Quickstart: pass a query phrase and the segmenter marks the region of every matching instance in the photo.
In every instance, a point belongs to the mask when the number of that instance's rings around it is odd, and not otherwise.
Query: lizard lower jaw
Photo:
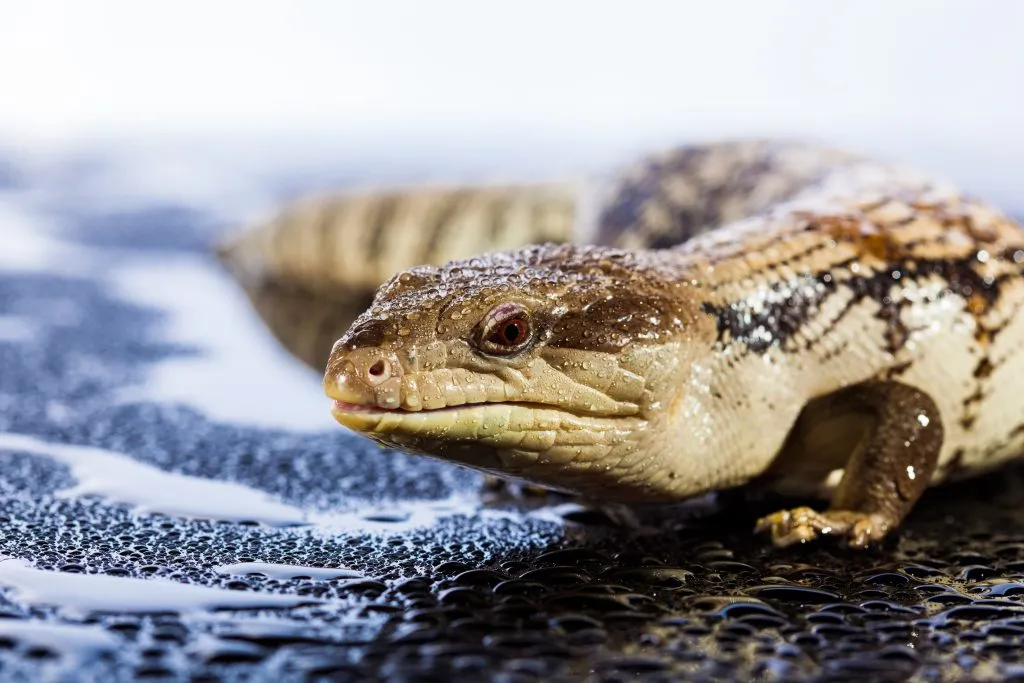
[[[385,414],[403,412],[399,409],[388,409],[373,405],[351,403],[341,400],[334,400],[331,411],[334,418],[344,426],[357,431],[372,431],[373,427],[380,421]]]
[[[335,404],[333,414],[338,422],[386,447],[442,459],[489,472],[518,477],[552,487],[577,491],[595,489],[607,494],[607,483],[617,483],[619,463],[627,456],[637,456],[647,422],[636,416],[598,416],[576,414],[556,407],[514,402],[499,403],[495,402],[452,406],[426,411],[391,410],[340,403]]]

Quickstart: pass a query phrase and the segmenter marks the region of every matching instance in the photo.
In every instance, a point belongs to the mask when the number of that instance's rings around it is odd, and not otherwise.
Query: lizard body
[[[379,289],[372,304],[333,346],[323,382],[339,422],[388,446],[608,501],[670,501],[754,482],[786,492],[832,496],[825,513],[802,508],[769,516],[758,525],[782,545],[832,533],[860,547],[897,527],[927,485],[992,468],[1024,451],[1024,393],[1015,385],[1024,374],[1024,231],[999,211],[916,172],[839,152],[786,143],[756,142],[683,148],[645,159],[596,191],[596,207],[575,212],[592,218],[577,231],[596,244],[543,244],[401,271]]]

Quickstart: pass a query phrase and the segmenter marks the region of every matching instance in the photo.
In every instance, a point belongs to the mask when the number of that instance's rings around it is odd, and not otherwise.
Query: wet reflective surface
[[[444,464],[387,452],[335,426],[317,378],[276,346],[240,293],[204,249],[237,210],[207,196],[152,197],[136,188],[131,203],[90,202],[88,164],[79,184],[61,175],[23,176],[0,190],[0,463],[0,570],[0,677],[12,680],[451,680],[882,680],[1024,680],[1024,471],[1014,470],[929,493],[898,536],[873,552],[855,553],[827,545],[778,551],[749,535],[761,507],[645,512],[643,529],[618,528],[602,514],[557,497],[524,501],[483,492],[480,476]]]

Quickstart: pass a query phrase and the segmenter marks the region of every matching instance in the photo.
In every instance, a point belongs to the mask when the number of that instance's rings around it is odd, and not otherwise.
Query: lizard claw
[[[889,530],[889,525],[881,515],[842,510],[833,510],[819,512],[808,507],[799,507],[789,510],[782,510],[760,519],[755,526],[755,533],[770,532],[774,546],[784,547],[798,543],[805,543],[825,535],[846,537],[850,548],[866,548],[871,542],[881,540]]]

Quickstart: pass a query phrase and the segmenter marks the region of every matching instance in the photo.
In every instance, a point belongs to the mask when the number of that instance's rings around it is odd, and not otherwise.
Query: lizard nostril
[[[379,383],[388,379],[391,375],[391,370],[390,363],[384,359],[377,359],[367,370],[369,380],[374,383]]]

